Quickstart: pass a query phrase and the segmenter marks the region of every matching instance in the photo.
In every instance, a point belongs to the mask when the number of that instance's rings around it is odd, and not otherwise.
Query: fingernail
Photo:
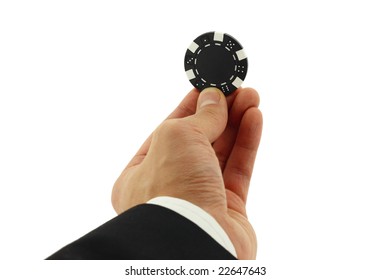
[[[219,102],[221,98],[220,90],[216,88],[215,88],[212,87],[204,89],[200,94],[199,101],[199,108],[201,108],[208,105],[215,104],[219,104]]]

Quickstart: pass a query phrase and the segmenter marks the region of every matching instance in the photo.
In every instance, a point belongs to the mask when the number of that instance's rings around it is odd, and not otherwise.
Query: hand
[[[259,96],[255,90],[248,88],[240,88],[226,98],[217,88],[207,88],[200,93],[195,89],[191,91],[171,114],[152,134],[145,142],[124,170],[114,185],[112,195],[112,203],[115,210],[119,214],[136,205],[144,203],[157,196],[171,196],[186,200],[200,207],[213,216],[226,232],[234,245],[239,259],[252,259],[256,257],[257,245],[255,233],[246,216],[245,208],[249,185],[262,130],[262,115],[258,108],[259,102]]]

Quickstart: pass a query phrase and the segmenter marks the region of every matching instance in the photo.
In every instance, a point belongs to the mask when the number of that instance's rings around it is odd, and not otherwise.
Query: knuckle
[[[223,120],[225,120],[227,123],[227,111],[225,110],[208,110],[205,112],[207,115],[207,119],[212,123],[219,123]]]
[[[175,139],[182,138],[186,135],[188,134],[189,127],[188,126],[182,119],[170,119],[166,120],[160,125],[156,131],[156,136],[163,138],[171,139]]]

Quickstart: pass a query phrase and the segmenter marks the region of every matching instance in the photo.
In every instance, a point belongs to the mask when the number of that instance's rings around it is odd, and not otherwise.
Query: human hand
[[[239,259],[255,259],[257,248],[256,235],[247,218],[245,207],[250,181],[262,130],[262,115],[258,108],[259,102],[259,96],[255,90],[248,88],[240,88],[226,98],[220,91],[214,88],[204,89],[200,94],[195,88],[191,91],[171,114],[148,138],[114,184],[112,195],[112,203],[115,211],[119,214],[136,205],[144,203],[157,196],[169,196],[184,199],[200,207],[212,215],[227,233],[235,248]]]

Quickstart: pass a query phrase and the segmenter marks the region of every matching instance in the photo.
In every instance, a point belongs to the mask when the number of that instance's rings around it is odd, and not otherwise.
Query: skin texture
[[[136,205],[144,203],[157,196],[171,196],[187,200],[202,208],[214,217],[227,233],[235,248],[239,259],[255,259],[257,248],[256,235],[246,216],[246,203],[250,181],[261,136],[263,121],[262,115],[258,107],[260,102],[258,93],[254,89],[248,88],[240,88],[226,98],[217,88],[207,88],[200,93],[195,89],[191,90],[174,111],[156,129],[148,138],[115,182],[112,193],[112,203],[115,211],[119,214]]]

